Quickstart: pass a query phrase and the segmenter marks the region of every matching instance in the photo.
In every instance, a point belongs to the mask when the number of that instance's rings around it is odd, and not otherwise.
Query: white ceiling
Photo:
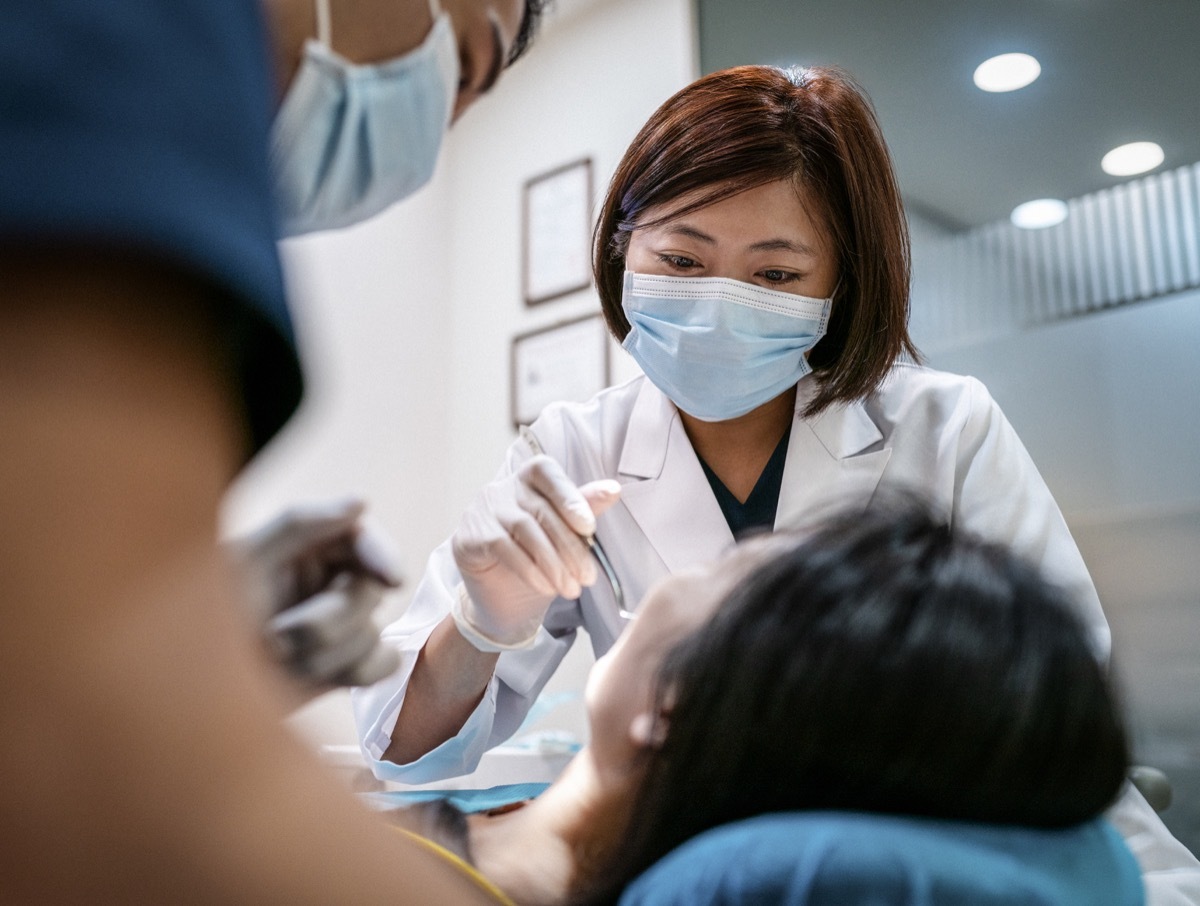
[[[850,70],[873,97],[909,207],[954,229],[1006,218],[1018,203],[1040,197],[1073,198],[1120,182],[1099,169],[1104,152],[1133,140],[1153,140],[1165,149],[1164,170],[1200,160],[1200,0],[696,0],[702,72],[745,63],[838,64]],[[996,53],[1029,52],[1040,60],[1043,74],[1030,87],[1008,94],[987,94],[974,87],[971,77],[976,65]]]

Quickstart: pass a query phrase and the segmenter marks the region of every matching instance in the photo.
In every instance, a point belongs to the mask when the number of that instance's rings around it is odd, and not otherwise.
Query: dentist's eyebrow
[[[710,244],[716,244],[715,238],[693,227],[685,225],[668,226],[665,231],[668,235],[677,235],[686,237]]]
[[[758,241],[747,247],[751,251],[786,251],[815,258],[817,253],[813,248],[803,243],[781,238]]]
[[[762,240],[748,245],[747,250],[757,252],[784,251],[815,258],[819,253],[810,246],[800,241],[791,240],[780,237]],[[713,237],[692,226],[684,224],[667,226],[664,232],[670,235],[684,236],[714,246],[718,241]]]

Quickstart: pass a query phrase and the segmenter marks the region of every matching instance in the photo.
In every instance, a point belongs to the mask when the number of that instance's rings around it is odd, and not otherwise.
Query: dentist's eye
[[[695,268],[699,266],[697,262],[685,256],[668,254],[660,254],[658,257],[661,262],[674,269],[679,270],[687,270]]]
[[[760,277],[767,282],[773,284],[784,284],[792,282],[800,278],[795,272],[786,271],[781,269],[767,269],[760,272]]]

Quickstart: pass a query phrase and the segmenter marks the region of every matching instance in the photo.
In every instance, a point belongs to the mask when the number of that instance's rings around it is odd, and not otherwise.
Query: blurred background
[[[556,0],[538,44],[451,133],[435,181],[414,198],[354,229],[289,241],[282,247],[308,365],[310,393],[300,415],[235,488],[226,511],[230,532],[255,526],[291,502],[359,492],[402,550],[410,585],[392,601],[387,618],[400,614],[431,550],[452,530],[460,510],[495,471],[513,435],[508,398],[512,337],[596,312],[599,302],[587,288],[536,307],[524,304],[521,286],[522,191],[526,181],[572,160],[592,159],[597,200],[628,141],[659,102],[701,73],[742,63],[839,64],[854,74],[874,100],[899,173],[914,239],[913,333],[931,366],[983,379],[1015,426],[1061,506],[1097,584],[1114,633],[1114,669],[1123,686],[1135,732],[1136,760],[1167,772],[1176,798],[1162,818],[1192,851],[1200,850],[1200,260],[1200,69],[1194,62],[1200,31],[1200,0],[919,0]],[[584,733],[578,692],[592,655],[581,638],[526,732],[562,741]],[[355,743],[345,695],[335,692],[296,715],[295,726],[318,746]],[[1016,52],[1036,59],[1036,79],[1010,91],[983,90],[975,82],[977,67],[994,56]],[[1123,145],[1148,142],[1162,151],[1143,171],[1103,169],[1105,154]],[[609,350],[614,383],[637,372],[615,343]],[[1039,227],[1014,225],[1014,210],[1041,200]]]

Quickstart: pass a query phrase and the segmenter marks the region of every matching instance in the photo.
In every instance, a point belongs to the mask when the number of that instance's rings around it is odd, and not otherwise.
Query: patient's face
[[[743,543],[711,567],[674,574],[653,586],[638,609],[636,617],[609,651],[597,661],[588,678],[586,694],[592,749],[598,758],[619,758],[629,753],[631,744],[630,729],[638,715],[651,713],[656,678],[664,658],[674,645],[704,625],[716,611],[731,589],[773,550],[779,550],[780,541],[769,536]]]

